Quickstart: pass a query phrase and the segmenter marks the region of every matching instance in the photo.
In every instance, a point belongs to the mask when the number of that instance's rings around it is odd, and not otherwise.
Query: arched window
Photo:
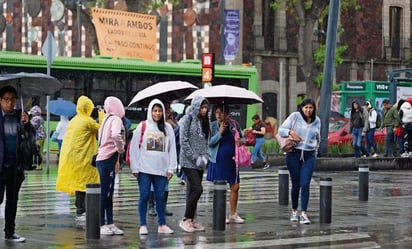
[[[409,58],[410,48],[410,24],[411,22],[410,9],[411,5],[409,0],[383,0],[382,17],[382,23],[383,45],[383,57],[388,58],[405,59]]]

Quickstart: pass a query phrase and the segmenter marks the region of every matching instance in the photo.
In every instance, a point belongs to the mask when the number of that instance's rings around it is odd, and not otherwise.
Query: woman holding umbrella
[[[230,214],[225,223],[232,223],[241,224],[246,221],[237,214],[238,194],[240,186],[239,182],[240,182],[239,172],[236,163],[234,159],[235,155],[235,143],[241,143],[241,141],[235,141],[235,129],[237,129],[240,135],[241,133],[240,125],[236,121],[229,118],[229,106],[225,104],[218,104],[215,109],[216,121],[211,122],[211,137],[209,143],[209,149],[211,157],[206,179],[209,181],[224,180],[230,185],[230,198],[229,196]]]

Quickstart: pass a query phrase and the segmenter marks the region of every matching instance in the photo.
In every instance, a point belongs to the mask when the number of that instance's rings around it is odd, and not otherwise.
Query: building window
[[[398,7],[390,7],[389,12],[390,10],[389,16],[390,20],[389,27],[389,36],[391,51],[391,57],[394,58],[400,58],[401,38],[401,36],[402,8]]]

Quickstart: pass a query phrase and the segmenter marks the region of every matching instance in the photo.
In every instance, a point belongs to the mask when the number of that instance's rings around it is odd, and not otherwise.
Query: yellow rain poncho
[[[91,183],[99,183],[99,177],[97,169],[91,165],[92,158],[97,152],[97,135],[99,127],[99,123],[92,119],[91,114],[94,108],[92,100],[85,96],[81,96],[78,100],[76,109],[77,113],[75,117],[68,124],[66,133],[64,137],[60,154],[57,180],[56,181],[56,190],[68,193],[69,194],[74,195],[76,191],[86,192],[86,184]],[[101,112],[99,115],[99,120],[101,120],[105,113]]]

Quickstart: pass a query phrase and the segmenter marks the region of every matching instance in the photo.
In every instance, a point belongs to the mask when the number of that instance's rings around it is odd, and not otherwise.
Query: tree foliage
[[[307,42],[313,40],[313,33],[317,24],[322,23],[328,13],[329,1],[321,0],[274,0],[271,5],[275,10],[281,8],[283,2],[290,13],[295,14],[296,22],[299,27],[298,32],[298,64],[306,83],[306,95],[312,98],[318,99],[320,94],[320,84],[317,83],[322,76],[321,72],[322,64],[318,64],[318,63],[322,54],[321,50],[314,54],[313,42]],[[360,7],[357,0],[341,0],[341,12],[345,11],[351,8],[358,11]],[[344,52],[344,46],[336,51]],[[324,48],[323,50],[323,57],[324,55]]]

